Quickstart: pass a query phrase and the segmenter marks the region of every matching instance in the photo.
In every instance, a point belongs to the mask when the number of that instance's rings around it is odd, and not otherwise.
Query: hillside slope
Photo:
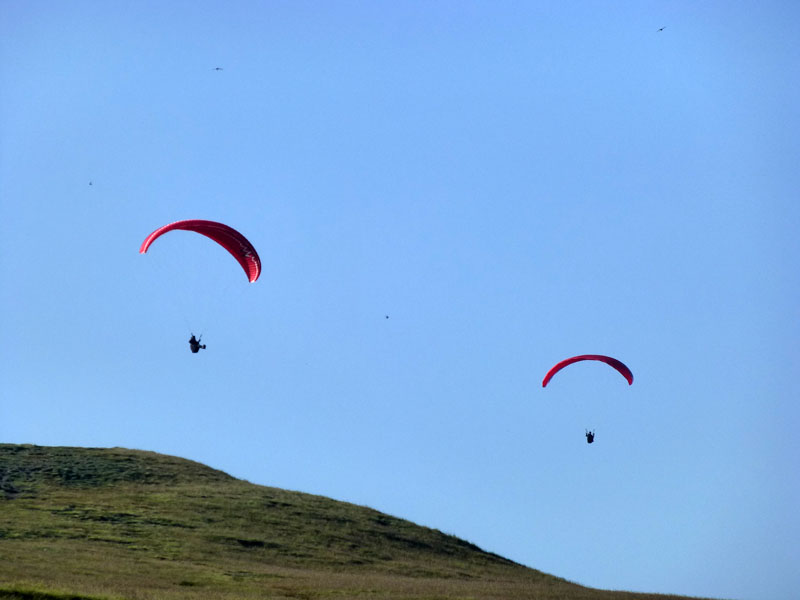
[[[121,449],[45,447],[0,444],[0,598],[160,598],[409,598],[527,598],[568,600],[667,597],[592,590],[514,563],[457,538],[367,508],[312,495],[250,484],[195,462],[154,453]]]

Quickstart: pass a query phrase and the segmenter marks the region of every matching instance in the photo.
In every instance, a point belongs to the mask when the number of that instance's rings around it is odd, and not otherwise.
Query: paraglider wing
[[[580,355],[563,360],[558,363],[548,371],[542,383],[542,387],[546,387],[551,378],[558,372],[565,367],[579,361],[592,360],[601,361],[616,369],[628,382],[631,386],[633,382],[633,375],[630,369],[622,362],[612,357],[601,355]]]
[[[260,259],[253,245],[240,233],[234,229],[224,224],[212,221],[202,220],[185,220],[172,223],[159,228],[152,233],[145,239],[140,248],[140,253],[144,254],[155,240],[162,235],[174,230],[181,230],[192,231],[203,235],[213,240],[222,246],[237,260],[244,270],[250,282],[255,282],[260,275],[261,269]]]

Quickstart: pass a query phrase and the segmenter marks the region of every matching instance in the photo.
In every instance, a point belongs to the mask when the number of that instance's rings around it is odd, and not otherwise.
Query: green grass
[[[517,564],[449,535],[367,508],[312,495],[250,484],[195,462],[159,454],[121,449],[50,448],[0,444],[0,599],[219,599],[248,598],[305,599],[484,599],[521,598],[561,600],[600,600],[668,598],[664,596],[593,590]]]

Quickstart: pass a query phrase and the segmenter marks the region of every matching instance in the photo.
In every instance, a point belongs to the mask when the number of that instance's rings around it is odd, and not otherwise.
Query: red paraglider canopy
[[[224,224],[212,221],[202,220],[182,220],[160,227],[152,233],[145,239],[140,248],[140,253],[145,254],[149,247],[157,238],[166,233],[175,230],[185,230],[199,233],[213,240],[225,248],[237,260],[244,270],[250,282],[255,282],[260,275],[261,269],[260,259],[253,245],[240,233],[234,229]]]
[[[551,378],[559,371],[565,367],[579,361],[590,360],[594,360],[603,362],[611,366],[619,372],[628,382],[631,386],[633,382],[633,375],[630,369],[623,363],[617,359],[608,356],[600,355],[591,355],[581,355],[569,358],[558,363],[548,371],[542,383],[542,387],[546,387]]]

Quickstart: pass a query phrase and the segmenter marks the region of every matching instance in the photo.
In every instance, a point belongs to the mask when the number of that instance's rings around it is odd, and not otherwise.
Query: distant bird
[[[89,181],[88,185],[91,186],[93,185],[93,182],[91,181]]]
[[[660,32],[664,30],[665,28],[666,27],[662,27],[658,29],[658,32]]]
[[[385,319],[389,319],[389,315],[385,315]]]
[[[212,70],[218,71],[222,71],[224,69],[221,67],[216,67]]]

